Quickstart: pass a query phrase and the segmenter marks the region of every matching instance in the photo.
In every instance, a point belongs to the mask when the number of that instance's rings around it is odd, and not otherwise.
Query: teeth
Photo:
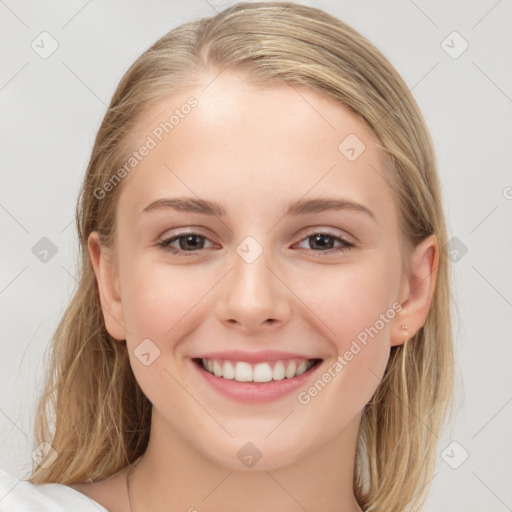
[[[233,365],[230,361],[225,361],[222,370],[223,375],[222,373],[223,378],[231,380],[235,378],[235,369]]]
[[[237,362],[235,368],[234,379],[240,382],[247,382],[253,380],[253,373],[252,368],[250,364],[245,362]]]
[[[267,363],[259,363],[255,365],[253,373],[253,378],[254,382],[268,382],[272,380],[273,372],[269,364]]]
[[[296,370],[296,366],[295,362],[291,362],[286,369],[285,374],[286,378],[291,378],[295,376]]]
[[[285,368],[284,364],[280,361],[278,361],[275,365],[272,372],[272,380],[281,380],[285,378]]]
[[[216,361],[214,361],[213,364],[213,372],[215,376],[220,377],[223,375],[223,370],[219,363]]]
[[[302,375],[307,369],[307,363],[305,362],[301,362],[297,368],[296,373],[297,376]]]
[[[303,374],[313,366],[315,360],[300,360],[276,361],[274,364],[265,362],[252,365],[243,361],[233,362],[235,361],[211,360],[201,359],[201,363],[204,369],[217,377],[244,382],[256,382],[260,383],[269,382],[273,380],[277,380],[289,379]]]

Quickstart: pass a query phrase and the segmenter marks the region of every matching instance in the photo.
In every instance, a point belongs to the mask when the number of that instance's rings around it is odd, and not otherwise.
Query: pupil
[[[194,244],[193,242],[195,239],[196,241],[198,237],[195,235],[186,235],[185,237],[181,238],[180,247],[182,250],[186,250],[192,248],[192,249],[197,248],[198,243]],[[187,241],[183,244],[181,242],[185,239]],[[189,247],[184,247],[184,245],[189,245]]]
[[[314,244],[320,241],[320,247],[329,249],[333,247],[332,246],[333,238],[328,235],[319,234],[314,236],[313,235],[314,240]],[[329,239],[328,240],[330,243],[325,244],[325,239]],[[322,243],[322,240],[324,240],[324,243]]]

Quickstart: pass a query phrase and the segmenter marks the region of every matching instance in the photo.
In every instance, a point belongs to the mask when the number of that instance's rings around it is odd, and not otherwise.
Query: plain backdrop
[[[511,232],[512,190],[511,159],[512,125],[512,4],[510,0],[448,1],[403,0],[385,1],[324,1],[296,2],[320,8],[344,20],[365,35],[386,55],[406,81],[423,112],[435,144],[451,243],[455,274],[453,330],[455,338],[458,378],[454,420],[440,437],[437,468],[425,511],[512,511],[512,451],[511,320],[512,298]],[[199,0],[180,2],[151,0],[146,2],[83,0],[39,2],[0,0],[0,106],[1,110],[0,267],[1,384],[0,395],[0,467],[21,479],[28,474],[34,442],[32,435],[35,401],[41,387],[45,350],[74,287],[77,244],[74,223],[75,202],[96,132],[116,84],[133,61],[157,39],[182,22],[211,15],[234,3]],[[39,247],[50,247],[46,262],[41,260]]]

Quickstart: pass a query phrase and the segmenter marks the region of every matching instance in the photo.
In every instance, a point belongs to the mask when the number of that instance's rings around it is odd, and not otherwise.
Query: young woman
[[[3,493],[0,510],[65,510],[125,512],[270,510],[339,512],[420,510],[433,472],[437,441],[452,394],[449,267],[445,252],[446,232],[439,182],[431,140],[420,111],[402,79],[378,50],[349,26],[319,9],[279,2],[237,4],[210,18],[190,22],[173,29],[136,60],[118,86],[96,138],[76,212],[82,252],[81,281],[55,335],[47,385],[38,409],[36,437],[43,453],[30,478]],[[9,476],[2,475],[2,489],[8,489]]]

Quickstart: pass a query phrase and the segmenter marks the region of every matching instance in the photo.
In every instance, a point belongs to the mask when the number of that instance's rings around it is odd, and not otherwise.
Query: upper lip
[[[317,357],[312,357],[301,354],[281,351],[265,350],[254,352],[236,350],[234,351],[221,351],[199,354],[193,357],[202,359],[242,361],[254,364],[262,362],[295,359],[305,359],[303,360],[321,359]]]

